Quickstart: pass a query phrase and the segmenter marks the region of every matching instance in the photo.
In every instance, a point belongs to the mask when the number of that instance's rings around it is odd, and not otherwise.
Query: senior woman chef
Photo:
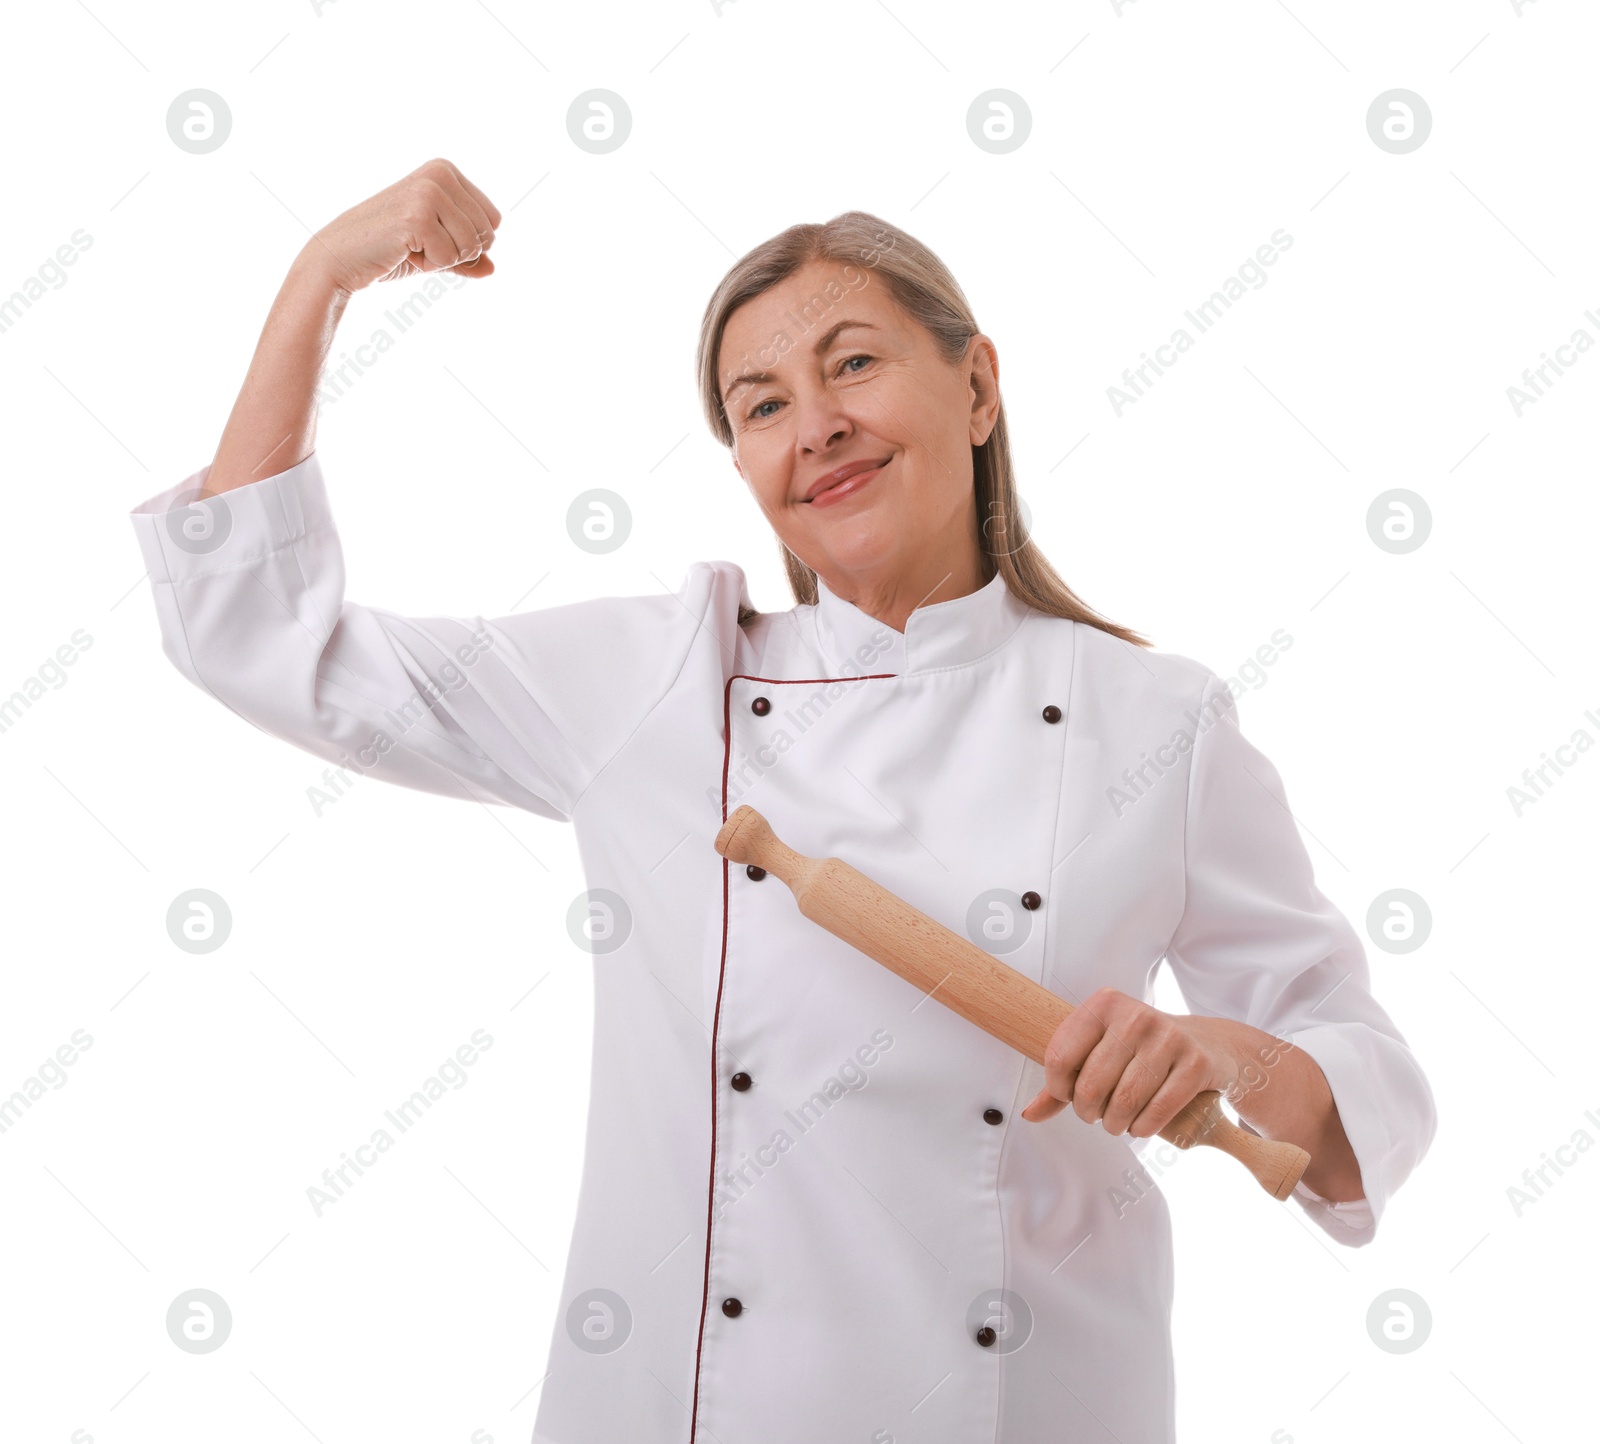
[[[1339,1243],[1360,1247],[1433,1138],[1436,1115],[1425,1075],[1369,987],[1361,941],[1317,886],[1275,769],[1239,730],[1228,685],[1203,663],[1156,650],[1079,601],[1020,529],[994,347],[940,260],[905,232],[860,211],[786,230],[738,260],[707,304],[697,361],[706,417],[781,543],[796,606],[757,613],[737,564],[694,561],[676,594],[599,598],[496,618],[408,618],[346,599],[340,542],[313,443],[317,378],[350,293],[372,282],[447,269],[484,277],[500,212],[456,167],[437,159],[337,218],[304,247],[277,298],[213,463],[132,510],[169,657],[191,681],[258,726],[326,760],[404,785],[573,822],[598,924],[591,1108],[576,1223],[534,1441],[761,1444],[1098,1440],[1153,1444],[1175,1438],[1170,1219],[1137,1149],[1202,1089],[1225,1089],[1247,1126],[1312,1152],[1294,1204]],[[802,854],[837,857],[1074,1004],[1041,1068],[805,918],[781,881],[718,856],[711,840],[738,804],[751,803]],[[1147,1002],[1164,958],[1194,1013],[1174,1017]]]

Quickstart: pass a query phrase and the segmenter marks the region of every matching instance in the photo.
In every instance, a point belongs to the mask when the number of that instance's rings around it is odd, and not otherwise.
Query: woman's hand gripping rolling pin
[[[1084,1122],[1100,1122],[1108,1133],[1144,1137],[1156,1135],[1198,1093],[1215,1088],[1262,1136],[1291,1141],[1310,1151],[1314,1161],[1303,1177],[1307,1187],[1334,1201],[1363,1197],[1360,1171],[1320,1066],[1294,1044],[1236,1020],[1213,1016],[1168,1014],[1109,986],[1088,996],[1056,1027],[1045,1052],[1046,1085],[1019,1115],[1028,1122],[1043,1122],[1071,1105]]]

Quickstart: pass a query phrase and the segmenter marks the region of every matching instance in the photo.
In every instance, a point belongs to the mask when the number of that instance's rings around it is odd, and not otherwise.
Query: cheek
[[[746,484],[763,508],[768,508],[780,502],[789,489],[790,471],[786,455],[782,449],[762,445],[760,439],[747,437],[736,452]]]
[[[961,395],[951,396],[909,372],[890,372],[877,379],[876,384],[864,386],[848,404],[848,412],[858,426],[912,454],[943,454],[948,448],[953,417],[956,430],[961,433]]]
[[[940,458],[941,470],[962,471],[965,459],[969,456],[970,440],[968,428],[968,396],[960,391],[947,395],[942,393],[935,397],[925,396],[916,417],[916,423],[925,448]]]

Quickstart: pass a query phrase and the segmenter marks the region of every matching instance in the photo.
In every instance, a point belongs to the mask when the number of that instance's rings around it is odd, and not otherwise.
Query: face
[[[813,262],[731,313],[718,356],[719,383],[733,433],[733,463],[780,539],[840,596],[892,598],[901,586],[931,588],[952,574],[974,586],[982,583],[971,449],[987,440],[998,413],[997,357],[987,336],[975,335],[957,365],[944,361],[931,334],[899,308],[881,277],[850,263]],[[867,467],[835,488],[836,472]]]

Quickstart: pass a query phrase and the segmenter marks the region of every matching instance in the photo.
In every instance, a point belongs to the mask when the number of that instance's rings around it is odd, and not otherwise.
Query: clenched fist
[[[478,277],[492,274],[495,266],[488,254],[502,215],[486,195],[450,162],[436,157],[390,186],[342,213],[314,235],[303,252],[306,261],[324,271],[339,289],[350,294],[376,281],[399,279],[420,272],[453,269],[464,275]]]

